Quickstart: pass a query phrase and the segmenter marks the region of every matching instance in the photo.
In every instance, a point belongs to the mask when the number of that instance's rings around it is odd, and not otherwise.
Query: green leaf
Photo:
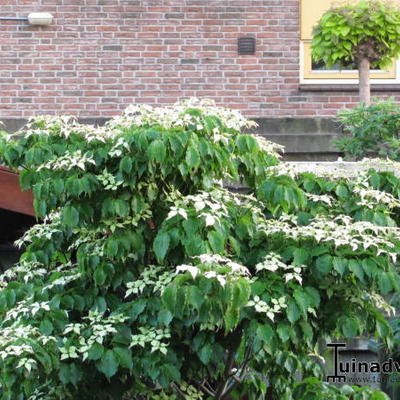
[[[113,202],[113,206],[116,214],[121,217],[125,217],[129,215],[129,204],[125,201],[121,199],[118,199]]]
[[[168,326],[172,320],[173,318],[173,317],[170,311],[165,309],[158,311],[158,315],[157,318],[160,325]]]
[[[257,337],[267,344],[270,344],[274,336],[274,332],[271,326],[267,323],[258,326],[257,331]]]
[[[100,313],[104,313],[107,309],[107,305],[106,301],[104,297],[101,296],[96,298],[94,303],[92,309],[97,311]]]
[[[124,172],[129,174],[131,172],[132,168],[132,160],[130,157],[126,156],[120,161],[120,170]]]
[[[45,335],[50,335],[52,332],[54,328],[53,324],[47,319],[45,319],[41,321],[40,326],[40,331]]]
[[[103,356],[105,349],[102,345],[96,342],[92,344],[88,351],[88,359],[91,360],[97,361],[98,360]]]
[[[362,266],[365,273],[368,277],[375,277],[377,273],[380,273],[380,271],[376,264],[372,258],[367,258],[362,260]]]
[[[298,363],[296,358],[292,356],[289,355],[286,359],[283,365],[286,370],[292,374],[295,373],[298,368]]]
[[[224,247],[225,241],[224,243],[224,238],[219,232],[215,231],[210,231],[207,235],[209,241],[211,246],[212,250],[215,254],[219,254],[224,252]]]
[[[292,324],[298,320],[300,318],[301,314],[301,313],[298,307],[294,301],[292,300],[291,299],[288,303],[286,312],[287,312],[288,319],[291,323]]]
[[[59,377],[61,382],[66,385],[66,384],[70,383],[76,387],[82,376],[82,374],[79,368],[73,363],[69,364],[61,363],[59,373]]]
[[[320,300],[321,300],[319,291],[313,287],[307,286],[306,288],[305,286],[305,291],[308,295],[309,296],[308,298],[310,302],[310,306],[317,308],[320,304]]]
[[[371,173],[371,175],[369,177],[370,182],[374,189],[379,190],[381,183],[381,178],[379,174],[375,173]]]
[[[145,299],[141,298],[130,304],[128,311],[129,309],[129,311],[128,315],[133,319],[131,320],[136,320],[139,315],[143,312],[146,306],[147,301]]]
[[[379,285],[380,291],[383,295],[387,295],[392,289],[392,283],[389,274],[386,272],[382,272],[379,277]]]
[[[212,346],[208,344],[206,344],[206,345],[202,347],[198,353],[200,359],[206,366],[209,362],[212,354]]]
[[[94,272],[94,278],[95,282],[98,286],[102,286],[105,282],[106,278],[106,275],[102,267],[103,266],[98,266]]]
[[[10,288],[5,290],[5,299],[6,297],[8,307],[11,308],[16,302],[16,291]]]
[[[278,335],[282,342],[286,342],[290,337],[290,335],[292,328],[287,324],[283,323],[279,323],[277,330]]]
[[[74,305],[75,309],[81,312],[83,311],[86,305],[85,302],[84,297],[77,295],[73,295]]]
[[[35,212],[37,216],[43,217],[46,215],[47,207],[46,201],[42,200],[39,200],[35,198],[33,201],[33,204]]]
[[[112,350],[115,354],[118,361],[119,365],[123,367],[123,368],[132,369],[133,365],[133,360],[132,353],[130,349],[125,347],[116,347]]]
[[[294,295],[293,295],[300,310],[303,314],[307,314],[307,310],[309,305],[308,302],[308,296],[304,293],[302,289],[298,288],[294,291]]]
[[[231,246],[233,251],[238,255],[242,254],[241,253],[241,250],[240,243],[237,239],[232,236],[229,236],[228,240],[230,245]]]
[[[381,320],[376,321],[376,331],[379,337],[382,339],[386,340],[391,330],[390,326],[387,321],[383,320]]]
[[[68,295],[64,295],[63,297],[62,295],[61,301],[62,305],[68,308],[68,309],[72,309],[74,306],[74,300],[72,296]]]
[[[187,299],[188,303],[194,307],[198,312],[205,300],[204,296],[200,289],[198,287],[194,286],[190,286],[188,289],[187,294]]]
[[[349,192],[346,186],[342,184],[339,184],[336,188],[335,192],[339,198],[344,198],[348,197],[349,193]]]
[[[56,195],[61,195],[64,189],[64,183],[61,179],[57,179],[53,181],[53,190]]]
[[[112,237],[108,239],[106,246],[106,250],[107,254],[109,257],[113,257],[117,256],[118,252],[118,242],[114,239]]]
[[[171,312],[175,310],[177,298],[177,291],[175,286],[170,285],[166,288],[165,289],[162,295],[162,301],[163,303]]]
[[[165,371],[166,370],[168,376],[172,381],[179,382],[181,379],[181,375],[179,370],[175,365],[171,364],[165,364],[163,367]]]
[[[296,248],[293,253],[293,265],[298,266],[300,266],[305,264],[309,257],[309,253],[306,249],[302,248]]]
[[[235,308],[228,307],[228,308],[224,314],[224,317],[225,331],[228,332],[235,328],[239,322],[240,316],[240,314],[239,309]]]
[[[101,359],[100,364],[99,362],[98,367],[99,371],[103,373],[108,379],[115,375],[118,369],[118,362],[115,353],[111,350],[107,350]]]
[[[258,149],[258,143],[254,137],[250,135],[245,135],[246,144],[249,151],[252,153],[256,152]]]
[[[64,364],[64,363],[60,365],[60,369],[58,374],[61,382],[64,384],[66,384],[70,383],[70,375],[69,364]]]
[[[160,262],[161,263],[164,259],[169,247],[170,241],[170,239],[168,233],[162,232],[158,234],[153,243],[153,249],[159,263]]]
[[[159,163],[161,163],[165,160],[166,154],[166,150],[165,145],[162,140],[157,139],[152,142],[149,146],[147,150],[147,154],[148,156],[150,161],[155,161]]]
[[[350,33],[351,29],[349,26],[342,26],[338,29],[340,29],[340,32],[343,37],[345,37]]]
[[[358,324],[356,320],[352,318],[347,318],[344,322],[342,326],[342,331],[345,336],[345,337],[350,338],[356,337],[358,333],[359,329],[359,328]]]
[[[323,255],[325,256],[319,257],[317,258],[316,263],[317,270],[323,275],[327,275],[331,270],[333,266],[332,260],[332,256],[328,255]]]
[[[390,397],[386,394],[382,392],[379,392],[375,391],[369,398],[369,400],[390,400]]]
[[[20,171],[19,176],[19,182],[22,189],[23,190],[27,190],[30,188],[34,175],[33,171],[25,169],[24,169]]]
[[[200,165],[201,160],[198,152],[194,147],[190,146],[189,146],[187,150],[185,159],[187,164],[189,167],[190,168],[194,168]]]
[[[69,206],[64,207],[64,209],[62,213],[62,222],[66,225],[72,227],[73,227],[77,226],[79,221],[79,213],[75,207],[69,205]]]
[[[350,261],[349,259],[349,264],[348,266],[350,271],[353,272],[358,279],[363,282],[364,280],[364,275],[363,268],[361,264],[361,261],[355,259],[351,259]]]
[[[345,385],[340,388],[340,392],[341,394],[350,395],[355,393],[354,389],[350,386],[349,385]]]
[[[304,336],[304,337],[307,341],[311,343],[313,338],[313,330],[311,325],[306,321],[300,321],[300,325],[302,329]]]
[[[338,257],[334,257],[333,260],[333,266],[334,270],[338,272],[341,276],[342,275],[345,273],[347,266],[347,260],[343,258]]]

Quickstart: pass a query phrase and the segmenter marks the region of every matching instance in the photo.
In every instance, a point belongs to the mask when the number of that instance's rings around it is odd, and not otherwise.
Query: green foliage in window
[[[387,2],[371,0],[369,1],[361,1],[356,4],[349,4],[333,7],[325,13],[313,30],[312,53],[316,61],[322,60],[329,66],[357,61],[363,57],[370,58],[371,67],[383,69],[389,65],[394,57],[400,53],[400,13],[398,8]]]
[[[345,137],[335,142],[337,148],[348,156],[358,159],[370,156],[371,153],[383,157],[387,157],[393,160],[400,161],[400,107],[391,99],[386,101],[380,101],[368,106],[364,104],[361,104],[352,109],[343,109],[338,114],[338,121],[342,124],[344,131],[350,135]]]
[[[400,53],[400,9],[387,1],[368,0],[353,4],[347,4],[333,7],[324,14],[313,30],[312,51],[312,59],[317,62],[322,61],[329,67],[337,64],[343,67],[353,62],[358,65],[360,80],[360,102],[370,103],[369,68],[376,68],[384,69],[390,65],[393,59],[398,57]]]
[[[82,125],[67,117],[40,117],[33,120],[22,135],[1,140],[1,160],[11,167],[20,169],[21,187],[33,189],[35,210],[40,221],[16,243],[25,250],[18,264],[0,277],[0,383],[2,400],[135,399],[222,399],[246,397],[255,400],[263,396],[276,400],[309,400],[308,393],[331,393],[330,400],[385,399],[383,394],[366,389],[360,397],[321,384],[322,368],[317,362],[319,339],[372,334],[390,346],[393,337],[385,314],[394,312],[382,296],[400,288],[396,265],[400,248],[399,217],[400,180],[391,172],[368,171],[352,179],[292,171],[278,158],[276,144],[240,132],[254,125],[236,112],[216,107],[212,102],[191,99],[166,108],[130,106],[124,115],[99,128]],[[246,183],[249,193],[239,194],[223,188],[220,182]],[[315,380],[297,383],[300,376]]]

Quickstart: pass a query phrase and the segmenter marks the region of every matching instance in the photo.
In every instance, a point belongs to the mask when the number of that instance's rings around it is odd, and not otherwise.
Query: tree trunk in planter
[[[371,101],[370,82],[370,61],[366,58],[362,58],[359,63],[359,69],[358,67],[359,75],[359,90],[360,102],[370,106]]]

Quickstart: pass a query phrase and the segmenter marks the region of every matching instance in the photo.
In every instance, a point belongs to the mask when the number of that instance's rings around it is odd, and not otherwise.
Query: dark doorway
[[[14,245],[14,241],[22,236],[27,229],[34,225],[36,221],[34,217],[2,209],[0,209],[0,273],[9,268],[17,262],[22,251]]]

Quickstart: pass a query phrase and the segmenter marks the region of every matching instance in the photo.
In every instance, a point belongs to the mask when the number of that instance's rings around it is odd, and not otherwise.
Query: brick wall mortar
[[[3,17],[25,17],[31,11],[49,11],[55,16],[54,25],[47,27],[33,27],[21,22],[0,21],[0,118],[24,118],[37,114],[69,113],[84,117],[108,117],[118,114],[130,103],[166,104],[183,97],[196,96],[214,98],[218,103],[240,110],[249,117],[329,117],[335,114],[338,108],[357,102],[357,95],[347,93],[299,93],[299,0],[163,0],[9,0],[7,5],[1,5]],[[241,36],[253,36],[256,40],[256,55],[238,56],[236,39]],[[396,93],[385,93],[386,98]]]

